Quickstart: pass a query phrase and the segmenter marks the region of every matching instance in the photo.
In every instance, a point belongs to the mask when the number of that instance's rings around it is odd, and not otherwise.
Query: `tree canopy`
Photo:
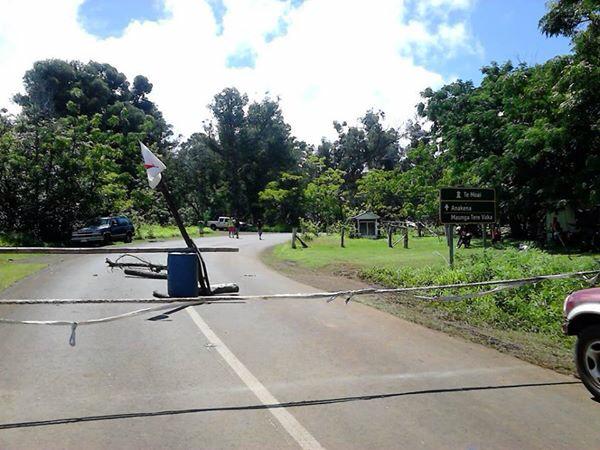
[[[13,98],[23,110],[15,116],[0,112],[0,233],[16,233],[43,240],[65,240],[74,225],[99,214],[126,213],[139,220],[163,223],[171,220],[160,200],[147,186],[139,157],[138,140],[150,146],[168,164],[167,178],[186,222],[195,224],[222,214],[284,226],[296,225],[305,217],[327,226],[343,220],[352,213],[369,209],[387,219],[437,220],[438,190],[442,185],[495,187],[499,198],[499,219],[518,237],[537,238],[543,231],[545,214],[561,205],[570,205],[576,212],[578,222],[597,220],[600,201],[600,3],[596,0],[560,0],[550,2],[538,25],[544,34],[569,36],[573,51],[537,65],[492,62],[481,69],[483,77],[479,86],[468,80],[457,80],[439,88],[423,90],[413,119],[404,124],[389,124],[383,111],[371,109],[353,122],[335,121],[332,125],[336,137],[314,147],[296,138],[281,109],[279,99],[268,96],[252,99],[232,86],[217,93],[208,107],[210,119],[198,124],[198,131],[185,140],[176,139],[152,97],[153,83],[142,74],[132,80],[107,63],[52,60],[37,61],[24,75],[24,91]]]

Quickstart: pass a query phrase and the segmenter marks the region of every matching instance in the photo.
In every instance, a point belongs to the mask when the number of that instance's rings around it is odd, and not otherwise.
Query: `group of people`
[[[239,233],[241,225],[238,219],[230,217],[227,224],[229,238],[235,238],[239,239]],[[259,238],[259,240],[262,240],[263,228],[263,223],[259,218],[256,222],[256,226]]]
[[[457,248],[463,247],[465,248],[469,248],[471,244],[471,240],[473,235],[469,230],[467,226],[458,226],[456,229],[458,235]],[[493,245],[501,242],[502,237],[500,228],[498,224],[493,224],[490,230],[492,246]]]
[[[239,239],[240,222],[239,222],[237,218],[235,218],[229,217],[227,225],[228,233],[228,237],[231,238],[235,238]]]

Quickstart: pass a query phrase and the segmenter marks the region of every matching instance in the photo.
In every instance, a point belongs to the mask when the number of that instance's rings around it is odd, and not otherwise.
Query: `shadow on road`
[[[361,401],[384,399],[407,396],[434,394],[455,393],[477,391],[513,389],[581,384],[577,381],[566,381],[564,382],[529,383],[493,386],[478,386],[432,389],[380,394],[298,401],[269,404],[233,406],[212,407],[142,412],[108,414],[104,415],[63,418],[46,420],[22,422],[0,424],[0,430],[5,429],[24,428],[87,422],[147,417],[230,411],[262,410],[266,409],[302,407]]]

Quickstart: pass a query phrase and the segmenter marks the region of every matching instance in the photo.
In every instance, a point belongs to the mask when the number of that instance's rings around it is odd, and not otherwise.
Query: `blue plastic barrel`
[[[168,277],[167,275],[168,287],[168,295],[171,297],[193,297],[198,296],[198,260],[197,255],[186,253],[169,253],[167,261]]]

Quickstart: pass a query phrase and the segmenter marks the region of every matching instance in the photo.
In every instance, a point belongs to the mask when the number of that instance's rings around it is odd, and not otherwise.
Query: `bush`
[[[455,268],[441,267],[427,267],[419,268],[403,267],[396,269],[374,267],[361,270],[361,276],[369,281],[391,287],[403,287],[463,283],[527,277],[548,274],[581,271],[598,269],[598,264],[590,257],[578,257],[570,259],[566,256],[551,255],[535,248],[531,248],[526,251],[511,249],[502,252],[470,255],[465,257],[457,256]],[[489,325],[502,329],[508,329],[555,335],[561,335],[562,307],[565,297],[572,291],[589,287],[588,283],[578,278],[543,281],[536,284],[508,290],[479,298],[455,302],[433,302],[426,306],[443,311],[451,319],[459,319],[475,325]],[[475,292],[486,288],[465,288],[451,291],[454,294]],[[435,292],[428,291],[425,295],[448,295],[450,290]]]
[[[300,226],[301,238],[305,241],[310,241],[317,237],[319,233],[319,223],[306,219],[300,218]]]

